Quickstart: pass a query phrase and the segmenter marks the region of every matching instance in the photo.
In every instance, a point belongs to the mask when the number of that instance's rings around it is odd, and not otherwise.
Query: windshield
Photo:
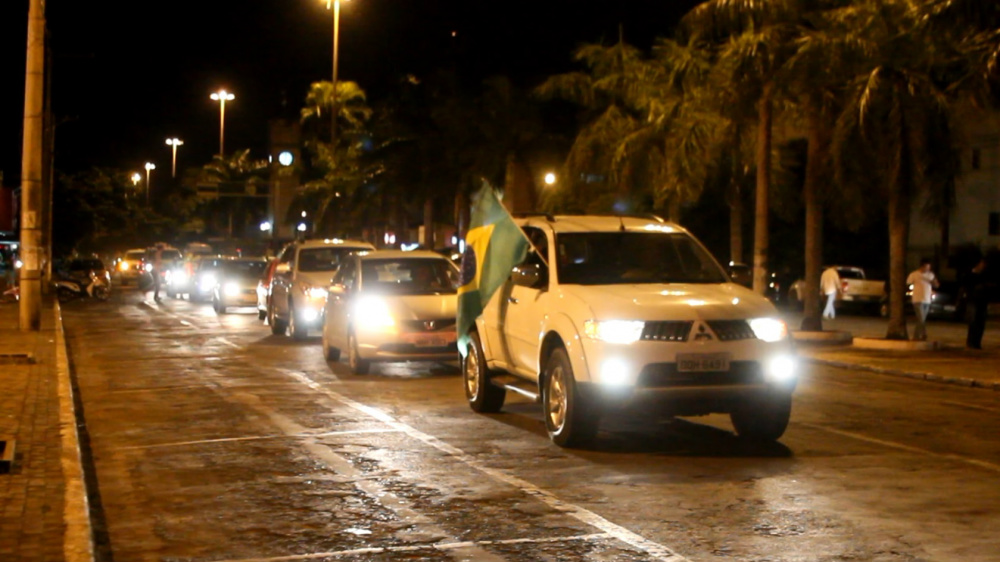
[[[371,291],[383,293],[403,295],[440,294],[455,294],[459,283],[458,270],[445,259],[417,258],[405,258],[401,259],[371,259],[362,261],[361,287],[367,292]]]
[[[556,239],[559,283],[589,285],[661,283],[726,283],[729,279],[714,259],[689,235],[682,233],[600,232],[558,234]]]
[[[865,279],[861,271],[854,269],[838,269],[838,276],[842,279]]]
[[[329,247],[305,249],[300,250],[298,254],[298,270],[302,272],[327,272],[336,271],[340,264],[342,258],[350,253],[361,250],[365,250],[368,248],[336,246],[338,247]]]
[[[227,276],[255,280],[259,278],[266,268],[267,263],[262,261],[232,261],[225,262],[219,266],[219,270]]]

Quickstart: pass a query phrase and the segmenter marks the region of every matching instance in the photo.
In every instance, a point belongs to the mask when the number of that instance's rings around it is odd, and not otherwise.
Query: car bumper
[[[845,303],[872,304],[876,304],[880,303],[883,297],[880,295],[843,295],[840,300]]]
[[[257,298],[256,291],[251,292],[245,292],[235,295],[220,295],[220,305],[228,307],[257,307]]]
[[[359,331],[357,335],[359,355],[364,359],[372,361],[456,361],[458,357],[455,331],[421,332],[408,332],[400,333]]]

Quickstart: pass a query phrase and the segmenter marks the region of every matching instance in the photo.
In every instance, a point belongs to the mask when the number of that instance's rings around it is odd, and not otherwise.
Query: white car
[[[374,251],[374,246],[366,242],[336,239],[297,241],[285,247],[279,256],[270,287],[267,318],[273,334],[278,335],[290,332],[295,339],[305,339],[310,329],[322,327],[328,287],[343,258],[355,251]]]
[[[649,400],[666,415],[691,416],[728,412],[740,437],[775,441],[785,432],[791,409],[791,396],[797,381],[797,363],[786,326],[771,303],[734,282],[696,239],[681,227],[655,219],[603,216],[558,216],[518,219],[518,223],[545,259],[533,252],[513,272],[509,281],[496,292],[475,324],[462,366],[468,403],[477,412],[495,412],[502,407],[507,389],[541,400],[549,438],[561,446],[581,445],[595,436],[602,413],[612,409],[626,409]]]
[[[144,273],[144,266],[147,250],[144,248],[135,248],[127,251],[120,261],[117,264],[115,268],[117,270],[121,285],[127,284],[130,282],[137,282],[142,273]]]
[[[459,271],[445,256],[429,251],[393,251],[367,253],[350,257],[342,264],[329,289],[323,332],[323,350],[328,360],[335,361],[340,358],[341,350],[347,350],[351,370],[357,374],[367,374],[371,361],[455,361],[457,352],[456,339],[456,294],[459,278]]]
[[[235,258],[222,262],[214,272],[216,282],[212,292],[212,300],[213,308],[217,314],[225,314],[230,307],[257,307],[257,285],[261,276],[268,266],[268,262],[262,258]]]

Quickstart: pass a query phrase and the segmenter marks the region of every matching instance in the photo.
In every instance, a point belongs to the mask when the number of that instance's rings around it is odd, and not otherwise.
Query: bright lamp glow
[[[188,283],[188,276],[183,270],[177,270],[173,272],[171,279],[174,284],[182,285]]]
[[[122,261],[119,265],[119,269],[124,272],[128,270],[130,266],[128,262]]]
[[[279,163],[283,166],[288,166],[292,164],[294,160],[294,157],[292,153],[288,151],[282,151],[278,156]]]
[[[773,358],[768,361],[766,375],[769,380],[773,382],[781,383],[790,381],[794,379],[796,375],[797,367],[796,362],[794,358],[786,355],[782,355]]]
[[[225,296],[232,297],[238,296],[240,293],[240,288],[238,284],[234,282],[229,282],[224,285],[224,292]]]
[[[388,307],[385,301],[380,298],[374,297],[366,297],[359,300],[355,306],[355,321],[360,327],[370,329],[377,329],[392,328],[395,324],[394,320]]]
[[[551,185],[555,184],[557,179],[555,174],[551,172],[547,173],[546,173],[544,177],[544,181],[546,185]]]
[[[307,228],[306,224],[304,223],[299,223],[297,226],[297,230],[301,232],[305,232]]]
[[[207,273],[202,276],[200,284],[202,291],[207,291],[211,289],[215,286],[216,282],[216,278],[213,274]]]
[[[309,298],[314,299],[323,299],[327,298],[328,292],[326,289],[319,287],[306,288],[305,292]]]
[[[604,361],[601,365],[601,382],[605,384],[616,385],[622,385],[627,383],[628,372],[629,366],[627,362],[621,359],[616,358],[612,358]]]
[[[270,221],[264,221],[260,223],[259,227],[262,232],[266,232],[271,230],[273,225]]]
[[[788,331],[785,322],[779,319],[771,318],[756,318],[749,321],[750,326],[758,339],[767,342],[776,342],[785,339],[788,335]]]
[[[585,333],[589,338],[615,344],[630,344],[638,341],[641,336],[644,326],[644,322],[640,321],[598,321],[590,320],[585,323]]]
[[[153,268],[153,264],[149,263],[145,265],[145,270],[148,272],[152,272]]]

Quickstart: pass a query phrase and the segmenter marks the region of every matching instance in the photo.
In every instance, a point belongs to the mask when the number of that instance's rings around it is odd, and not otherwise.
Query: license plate
[[[408,338],[413,345],[419,348],[424,347],[428,348],[433,347],[446,347],[452,339],[446,336],[434,334],[435,335],[413,335]]]
[[[677,357],[677,368],[678,372],[727,372],[730,368],[730,354],[726,353],[710,353],[708,354],[679,354]]]

